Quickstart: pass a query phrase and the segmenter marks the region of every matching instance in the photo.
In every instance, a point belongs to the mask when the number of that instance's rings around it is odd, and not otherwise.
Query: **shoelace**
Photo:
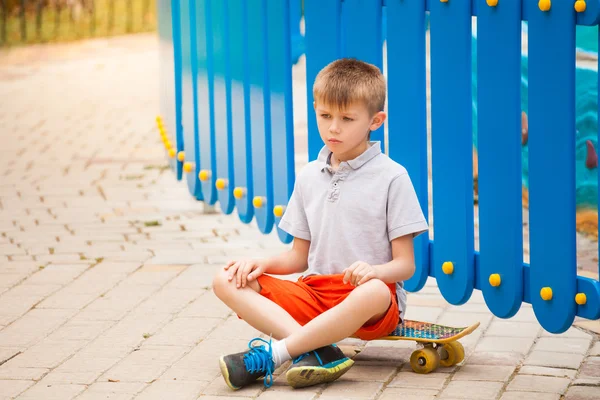
[[[272,356],[271,342],[260,338],[254,338],[247,344],[250,349],[250,352],[244,355],[244,363],[248,372],[252,373],[257,372],[265,372],[264,384],[267,388],[271,386],[273,382],[273,377],[272,375],[274,364]],[[257,341],[264,342],[269,348],[268,352],[263,345],[252,346],[252,344]]]
[[[321,366],[324,365],[320,357],[316,351],[312,351],[303,354],[299,356],[295,359],[293,360],[293,364],[295,364],[297,363],[307,356],[311,354],[309,353],[314,353],[314,354],[318,361]]]

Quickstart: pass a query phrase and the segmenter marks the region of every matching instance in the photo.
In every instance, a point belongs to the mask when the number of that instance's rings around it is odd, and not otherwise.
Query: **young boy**
[[[387,335],[395,329],[406,306],[406,294],[401,283],[414,274],[413,237],[429,229],[407,171],[382,153],[380,142],[370,142],[370,132],[381,127],[386,118],[384,111],[386,83],[378,67],[353,59],[340,59],[329,64],[318,74],[313,87],[318,130],[325,145],[316,160],[309,163],[298,175],[293,193],[278,227],[294,236],[292,249],[277,256],[261,260],[232,261],[214,278],[213,289],[217,296],[251,326],[277,340],[252,339],[248,351],[220,357],[220,367],[227,385],[235,391],[263,377],[267,387],[272,384],[272,371],[291,358],[294,362],[286,374],[287,381],[293,388],[334,381],[354,364],[334,343],[352,336],[368,341]],[[296,282],[281,280],[266,274],[285,275],[305,272]]]

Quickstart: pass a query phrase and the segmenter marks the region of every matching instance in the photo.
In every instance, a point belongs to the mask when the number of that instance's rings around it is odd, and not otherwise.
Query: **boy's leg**
[[[277,339],[283,339],[293,332],[301,328],[300,324],[286,311],[276,303],[260,295],[261,287],[257,281],[248,282],[247,287],[237,288],[235,278],[229,282],[227,271],[221,270],[215,277],[213,281],[213,290],[217,296],[221,300],[242,318],[256,329]],[[287,351],[283,342],[271,343],[259,338],[255,338],[249,342],[249,350],[242,352],[220,357],[219,363],[224,378],[228,386],[232,389],[237,390],[263,377],[267,387],[272,383],[272,372],[281,363],[291,358]],[[260,345],[263,341],[266,346]]]
[[[317,348],[345,339],[359,330],[363,325],[375,322],[385,316],[390,305],[391,299],[391,293],[389,288],[383,281],[373,279],[354,289],[341,303],[318,316],[299,329],[292,332],[285,340],[286,347],[291,356],[295,357]]]
[[[221,270],[215,277],[213,281],[213,290],[217,297],[241,317],[245,321],[257,330],[278,340],[284,339],[294,332],[302,327],[290,314],[277,304],[259,294],[261,289],[257,281],[248,282],[247,287],[243,288],[237,288],[235,280],[229,281],[227,271]]]
[[[389,287],[380,280],[372,280],[352,290],[342,302],[313,319],[302,328],[285,339],[284,343],[290,354],[294,357],[301,353],[305,355],[296,359],[286,374],[287,383],[296,388],[334,381],[347,372],[354,362],[350,359],[346,358],[338,348],[330,346],[322,347],[327,344],[336,342],[346,338],[357,332],[364,325],[371,325],[385,318],[388,312],[397,313],[395,309],[389,309],[392,295]],[[396,323],[396,319],[392,321],[388,319],[382,321],[382,325],[374,327],[375,333],[387,324]]]

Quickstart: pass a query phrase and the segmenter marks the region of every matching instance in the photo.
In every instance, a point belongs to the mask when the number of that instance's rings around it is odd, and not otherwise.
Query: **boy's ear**
[[[370,130],[373,131],[377,130],[385,121],[387,117],[386,113],[382,111],[375,113],[372,122],[370,126]]]
[[[316,103],[317,102],[313,101],[313,107],[316,111]]]

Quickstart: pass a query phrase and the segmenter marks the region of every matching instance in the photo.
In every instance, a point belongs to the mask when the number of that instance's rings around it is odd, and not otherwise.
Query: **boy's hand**
[[[229,271],[228,280],[231,281],[235,275],[236,280],[236,284],[237,288],[244,287],[248,281],[252,281],[262,275],[265,271],[265,267],[257,261],[253,260],[245,260],[241,261],[230,261],[224,269]]]
[[[343,282],[344,284],[349,283],[354,286],[358,286],[374,278],[377,278],[377,270],[371,265],[367,263],[361,261],[357,261],[347,268],[342,271],[344,273]]]

